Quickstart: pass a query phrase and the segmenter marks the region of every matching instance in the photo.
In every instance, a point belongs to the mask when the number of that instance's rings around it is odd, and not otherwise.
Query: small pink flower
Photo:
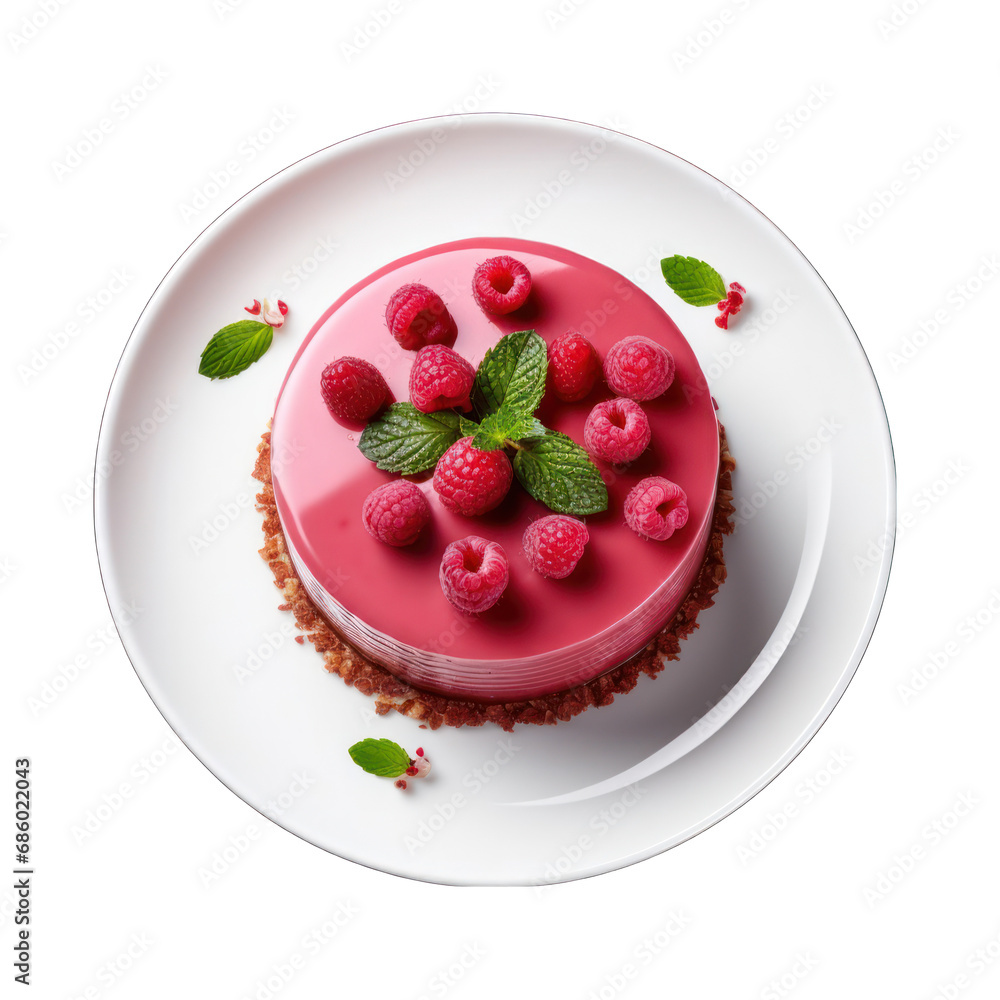
[[[431,768],[431,764],[429,760],[422,756],[418,756],[414,761],[412,766],[414,770],[414,777],[422,778],[428,774]]]
[[[288,309],[287,305],[278,299],[273,306],[268,298],[264,298],[262,303],[261,314],[263,320],[268,324],[274,328],[279,328],[283,324],[285,315]]]

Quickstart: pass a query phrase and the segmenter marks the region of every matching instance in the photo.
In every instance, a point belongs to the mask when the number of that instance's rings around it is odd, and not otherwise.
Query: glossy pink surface
[[[293,362],[277,400],[272,429],[272,471],[279,516],[296,566],[312,597],[344,635],[367,654],[419,686],[483,700],[524,698],[581,683],[634,654],[669,620],[690,587],[705,552],[715,498],[718,463],[718,429],[713,405],[691,347],[659,305],[624,277],[595,261],[550,245],[507,239],[476,239],[439,246],[390,264],[348,291],[315,325]],[[609,486],[609,510],[586,518],[591,540],[577,569],[565,580],[545,579],[530,568],[520,544],[527,523],[549,512],[516,483],[499,507],[483,517],[467,518],[447,513],[438,502],[429,479],[421,484],[432,506],[432,522],[417,545],[398,550],[368,536],[360,519],[366,494],[392,477],[369,462],[356,447],[360,429],[342,426],[329,413],[318,390],[321,370],[336,357],[351,355],[367,359],[380,368],[397,400],[408,399],[408,379],[414,353],[400,349],[383,322],[385,306],[394,289],[407,282],[422,282],[440,293],[459,326],[454,348],[475,366],[504,333],[533,327],[548,341],[574,327],[590,338],[601,355],[624,335],[641,334],[668,346],[676,361],[677,378],[662,397],[642,404],[652,427],[652,445],[624,472],[597,461]],[[473,533],[501,543],[508,555],[511,581],[499,604],[479,617],[464,616],[449,605],[438,584],[438,564],[447,543]],[[633,485],[649,475],[662,475],[678,483],[687,493],[691,516],[686,526],[665,542],[644,541],[624,524],[623,500]],[[472,297],[471,278],[480,261],[505,252],[526,263],[534,280],[531,295],[522,308],[504,317],[485,316]],[[583,402],[566,404],[547,394],[537,415],[547,425],[582,443],[584,422],[593,405],[613,395],[601,381]]]

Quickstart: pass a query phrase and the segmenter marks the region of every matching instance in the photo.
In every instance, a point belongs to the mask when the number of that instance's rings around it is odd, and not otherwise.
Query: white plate
[[[862,348],[830,290],[791,242],[753,207],[713,177],[652,145],[588,125],[537,117],[489,114],[412,122],[363,135],[318,152],[258,186],[208,227],[167,274],[140,317],[115,376],[101,430],[95,508],[98,549],[108,598],[134,668],[167,722],[222,782],[289,831],[337,855],[398,875],[454,884],[533,884],[586,876],[623,866],[671,848],[732,812],[777,775],[814,735],[843,693],[870,639],[887,583],[895,517],[894,465],[882,401]],[[471,236],[520,236],[567,247],[618,269],[658,300],[686,333],[706,370],[738,464],[734,488],[743,523],[725,545],[730,577],[676,664],[615,703],[554,727],[426,731],[399,715],[374,717],[369,699],[324,672],[318,653],[291,641],[291,621],[256,550],[262,540],[249,471],[287,365],[310,325],[345,289],[384,263],[425,247]],[[196,374],[199,354],[211,332],[240,317],[243,304],[266,293],[286,298],[292,309],[268,356],[234,379],[212,383]],[[672,294],[659,275],[658,258],[676,252],[702,257],[749,290],[749,303],[727,334],[713,324],[714,310],[688,307]],[[369,734],[424,748],[433,762],[433,775],[402,793],[352,764],[346,747]]]

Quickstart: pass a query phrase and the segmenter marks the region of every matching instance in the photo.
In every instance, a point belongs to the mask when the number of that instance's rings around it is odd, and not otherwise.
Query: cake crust
[[[374,711],[381,716],[393,710],[413,719],[426,728],[477,726],[490,722],[509,732],[518,724],[548,725],[567,721],[589,708],[610,705],[616,696],[633,690],[641,673],[653,678],[663,670],[666,662],[679,659],[681,641],[695,630],[699,613],[714,604],[714,598],[726,577],[722,539],[733,531],[732,474],[735,463],[729,451],[724,427],[719,423],[720,459],[717,494],[707,554],[692,588],[671,621],[635,656],[594,679],[564,691],[527,700],[498,703],[480,703],[416,689],[370,660],[344,642],[311,601],[291,562],[279,519],[271,480],[270,430],[263,432],[252,476],[262,484],[255,503],[263,519],[264,545],[259,551],[271,571],[284,600],[279,609],[291,612],[304,635],[295,637],[301,644],[307,638],[322,656],[326,670],[374,700]]]

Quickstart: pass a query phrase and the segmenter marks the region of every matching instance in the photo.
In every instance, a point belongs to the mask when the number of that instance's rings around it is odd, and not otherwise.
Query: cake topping
[[[636,460],[651,442],[651,430],[647,416],[639,404],[627,398],[616,398],[599,403],[591,411],[587,418],[584,429],[584,443],[590,453],[614,465],[622,465]]]
[[[662,394],[673,382],[675,371],[675,361],[669,350],[656,342],[644,336],[628,336],[614,344],[607,353],[604,363],[605,378],[612,390],[621,396],[640,401],[652,399]]]
[[[591,392],[601,372],[601,363],[599,355],[591,342],[577,331],[570,331],[555,338],[548,346],[549,379],[553,391],[560,400],[570,402],[581,400]]]
[[[401,479],[389,482],[373,490],[364,501],[362,512],[362,520],[365,528],[372,537],[390,546],[399,547],[412,544],[431,519],[431,508],[426,496],[417,484]]]
[[[652,540],[663,541],[687,523],[689,513],[686,494],[678,485],[665,478],[654,476],[643,479],[629,492],[624,504],[625,519],[631,529],[641,536]]]
[[[252,315],[260,315],[267,324],[274,328],[280,327],[283,323],[288,310],[287,305],[280,299],[276,300],[275,306],[271,304],[269,299],[265,297],[262,304],[259,300],[254,299],[252,305],[243,308]]]
[[[503,548],[497,543],[475,535],[471,535],[463,539],[451,543],[445,548],[440,567],[439,578],[444,595],[453,606],[466,613],[479,613],[487,610],[497,602],[505,590],[509,578],[507,557]]]
[[[531,276],[526,266],[511,256],[501,255],[486,260],[477,267],[473,279],[473,293],[478,304],[485,312],[495,315],[504,315],[521,307],[526,300],[531,288]]]
[[[388,739],[367,738],[351,746],[348,751],[355,763],[368,773],[384,777],[397,778],[394,784],[396,788],[407,789],[407,782],[403,776],[421,778],[430,772],[430,761],[423,756],[423,748],[418,748],[415,759],[410,758],[406,751],[398,744]]]
[[[384,404],[389,394],[389,388],[384,378],[377,368],[368,361],[354,357],[343,357],[326,366],[321,375],[321,392],[328,408],[335,417],[350,422],[363,423],[370,419]]]
[[[737,282],[732,282],[727,293],[724,280],[714,268],[697,258],[675,255],[661,260],[661,270],[668,285],[683,301],[696,306],[717,305],[720,315],[715,318],[716,325],[727,330],[729,317],[738,314],[743,305],[746,289]]]
[[[420,412],[428,413],[444,409],[457,407],[467,412],[472,409],[470,398],[475,378],[475,370],[467,360],[446,345],[428,345],[418,351],[410,372],[409,389],[411,402]]]
[[[473,446],[473,438],[469,436],[461,439],[447,450],[437,464],[433,479],[433,485],[443,506],[448,510],[467,516],[479,515],[495,508],[505,497],[512,483],[513,473],[511,463],[504,450],[485,451]]]
[[[533,569],[543,576],[554,579],[563,579],[573,572],[583,554],[585,546],[589,540],[589,533],[585,524],[576,518],[560,515],[548,515],[533,521],[525,530],[522,541],[525,554]]]
[[[417,282],[401,286],[392,296],[386,308],[385,320],[390,333],[405,350],[416,350],[428,344],[453,344],[457,333],[456,324],[440,296],[428,287]]]

